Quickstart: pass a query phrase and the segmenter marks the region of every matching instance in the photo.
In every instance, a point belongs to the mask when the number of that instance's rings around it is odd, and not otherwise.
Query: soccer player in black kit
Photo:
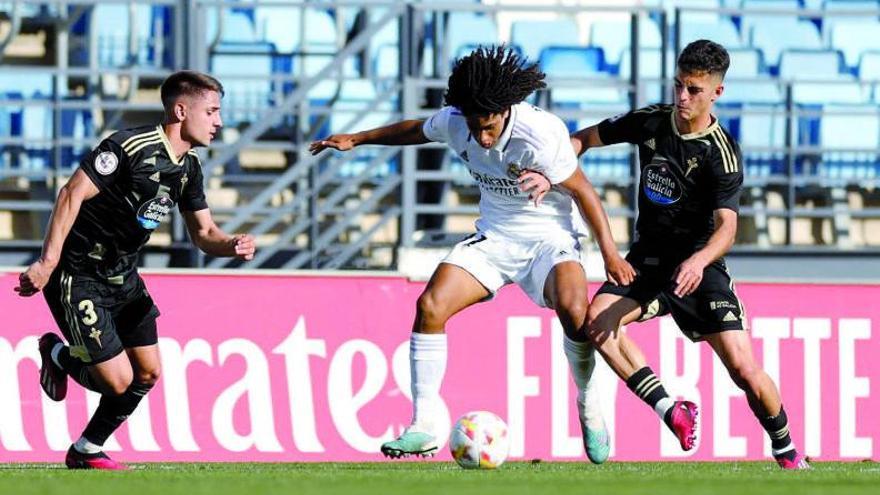
[[[59,192],[46,234],[41,257],[22,274],[16,291],[25,298],[42,290],[54,318],[69,344],[65,345],[55,333],[46,333],[39,340],[41,358],[40,383],[47,396],[58,402],[66,397],[68,375],[84,387],[102,394],[100,403],[78,441],[67,451],[66,466],[73,469],[125,469],[124,465],[111,460],[102,450],[105,440],[124,422],[159,378],[160,366],[156,322],[159,312],[136,269],[139,253],[153,232],[168,216],[175,205],[180,209],[193,243],[207,254],[252,259],[256,248],[251,235],[227,235],[215,224],[205,199],[201,166],[193,147],[208,146],[221,127],[220,102],[224,88],[215,78],[194,71],[180,71],[169,76],[160,87],[165,116],[163,124],[115,132],[83,159],[77,171]]]
[[[714,103],[723,93],[723,79],[731,61],[724,47],[704,39],[689,44],[678,57],[673,105],[654,105],[609,119],[572,134],[572,143],[578,156],[590,148],[624,142],[638,144],[641,173],[638,202],[637,236],[626,259],[638,270],[636,280],[627,286],[604,283],[590,305],[586,329],[608,364],[637,396],[650,405],[677,435],[684,451],[695,447],[697,406],[689,401],[674,402],[649,367],[640,349],[623,333],[618,331],[620,326],[670,313],[681,330],[694,341],[707,341],[727,369],[734,382],[746,393],[750,407],[771,439],[774,458],[783,469],[806,469],[810,467],[791,441],[787,419],[776,384],[755,362],[742,304],[736,294],[723,258],[734,242],[743,176],[741,154],[736,142],[711,113]]]

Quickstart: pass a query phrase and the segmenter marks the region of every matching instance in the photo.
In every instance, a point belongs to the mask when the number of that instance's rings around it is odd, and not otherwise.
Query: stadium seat
[[[838,79],[819,82],[796,82],[792,84],[792,99],[796,104],[811,105],[836,104],[858,104],[867,103],[870,99],[869,88],[858,83],[851,77],[842,76]]]
[[[681,46],[682,48],[691,42],[700,39],[709,39],[722,45],[728,50],[737,49],[743,46],[741,38],[737,29],[733,22],[725,18],[719,18],[714,22],[683,22],[681,26]]]
[[[717,9],[721,7],[721,0],[664,0],[664,6],[669,13],[673,16],[675,8],[682,8],[682,15],[681,19],[684,25],[693,24],[699,24],[710,25],[718,23],[720,19],[718,12],[708,11],[689,11],[688,8]],[[674,22],[674,17],[670,19]]]
[[[739,121],[739,141],[742,148],[743,158],[746,164],[743,170],[752,177],[767,177],[784,173],[784,149],[786,138],[786,115],[784,107],[780,105],[744,104],[742,109]]]
[[[532,61],[537,61],[542,54],[543,49],[550,46],[579,46],[578,26],[572,19],[563,18],[554,20],[518,21],[513,23],[511,29],[511,43],[519,47],[525,57]]]
[[[225,43],[217,46],[210,60],[211,72],[223,82],[227,104],[224,110],[224,118],[226,126],[232,126],[242,122],[252,121],[258,117],[260,111],[268,107],[271,96],[271,75],[273,71],[273,56],[275,49],[270,43]]]
[[[206,9],[206,41],[209,43],[216,41],[227,43],[252,43],[257,41],[256,27],[252,16],[246,11],[234,8],[217,8],[213,9]],[[222,28],[218,38],[218,21],[222,23]],[[291,25],[286,28],[292,30]]]
[[[847,67],[856,67],[862,54],[868,50],[880,48],[880,42],[877,38],[877,34],[880,33],[880,21],[875,20],[869,21],[851,22],[848,18],[845,23],[843,20],[834,23],[830,29],[829,40],[829,48],[842,51]]]
[[[730,65],[725,77],[729,79],[744,78],[755,78],[764,73],[763,60],[759,50],[748,48],[741,48],[737,49],[729,49],[728,51],[730,58]]]
[[[751,31],[750,40],[751,46],[762,50],[765,62],[770,66],[774,67],[778,66],[781,53],[787,49],[822,50],[822,42],[815,24],[808,21],[799,21],[790,17],[786,22],[776,21],[772,22],[756,21]]]
[[[480,45],[493,45],[499,42],[497,26],[491,17],[469,12],[451,12],[448,17],[446,25],[446,36],[445,40],[447,53],[450,61],[456,58],[462,49],[469,51],[469,47]]]
[[[600,48],[592,47],[566,46],[550,46],[543,49],[538,58],[541,68],[548,76],[573,78],[580,77],[588,77],[600,72],[604,64],[603,52]]]
[[[741,15],[740,22],[740,31],[744,40],[748,38],[754,26],[760,24],[772,29],[772,26],[778,26],[779,29],[784,29],[791,23],[797,20],[795,13],[800,7],[799,0],[743,0],[740,7],[745,10],[758,10],[791,11],[793,15],[757,13],[745,13]]]
[[[606,61],[612,71],[616,73],[622,56],[629,50],[631,39],[631,27],[630,22],[610,21],[608,22],[596,23],[592,25],[590,36],[590,46],[598,47],[603,49]],[[658,25],[652,20],[648,18],[641,18],[639,24],[639,44],[641,48],[650,48],[659,49],[661,45],[661,37]]]
[[[790,49],[781,53],[778,75],[781,79],[786,80],[835,80],[840,78],[842,74],[843,58],[839,51]]]
[[[662,61],[659,49],[643,49],[639,51],[639,78],[643,85],[645,99],[647,103],[658,103],[670,100],[667,95],[662,95],[662,89],[663,83],[670,81],[673,75],[674,60],[671,53],[667,57],[667,76],[665,80],[662,77]],[[632,65],[629,50],[626,50],[620,60],[620,69],[619,74],[621,78],[626,80],[630,77]]]
[[[859,180],[880,178],[880,164],[878,164],[878,149],[880,149],[880,115],[876,106],[859,106],[825,105],[820,130],[820,144],[825,150],[822,155],[822,161],[819,167],[819,172],[823,177],[842,180],[858,184]]]

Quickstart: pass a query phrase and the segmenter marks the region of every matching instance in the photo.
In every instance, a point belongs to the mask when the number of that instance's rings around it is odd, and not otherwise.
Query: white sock
[[[413,412],[412,429],[428,433],[434,433],[437,404],[440,399],[439,392],[445,372],[447,360],[447,337],[445,333],[437,334],[414,333],[411,334],[410,347],[411,390],[413,399]]]
[[[654,408],[655,411],[658,415],[662,421],[665,421],[665,417],[668,410],[672,408],[675,402],[671,397],[664,397],[658,401]]]
[[[578,342],[571,340],[568,336],[564,336],[564,350],[570,366],[571,373],[578,391],[577,402],[578,410],[581,420],[592,429],[604,429],[604,422],[599,404],[598,394],[592,384],[591,378],[595,367],[595,348],[588,342]]]
[[[102,451],[102,446],[93,443],[81,436],[74,445],[74,449],[81,453],[87,454],[91,454],[98,453]]]
[[[64,344],[58,341],[51,351],[51,359],[59,368],[64,369],[62,365],[59,360],[60,351],[64,348]]]

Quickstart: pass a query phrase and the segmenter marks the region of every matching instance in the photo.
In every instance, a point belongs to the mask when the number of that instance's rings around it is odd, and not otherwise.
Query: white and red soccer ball
[[[509,450],[509,442],[507,425],[501,418],[491,412],[483,411],[475,411],[464,414],[455,424],[450,434],[449,445],[452,456],[459,465],[466,469],[493,469],[503,464],[507,458]]]

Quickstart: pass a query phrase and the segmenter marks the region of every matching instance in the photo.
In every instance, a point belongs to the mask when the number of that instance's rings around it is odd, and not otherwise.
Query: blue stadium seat
[[[880,115],[876,106],[848,106],[828,105],[824,107],[825,113],[822,118],[820,134],[820,145],[826,150],[822,155],[822,160],[818,168],[819,174],[826,178],[835,179],[856,183],[866,179],[877,179],[880,175],[880,162],[878,162],[878,149],[880,149]]]
[[[709,39],[722,45],[729,50],[742,47],[743,45],[740,35],[736,27],[731,20],[724,18],[719,18],[714,22],[683,22],[681,26],[681,44],[682,48],[692,41],[700,39]]]
[[[762,57],[759,50],[748,48],[741,48],[737,49],[729,49],[728,51],[730,58],[730,65],[725,78],[756,78],[765,72]]]
[[[880,41],[876,38],[880,30],[880,21],[874,20],[869,21],[849,22],[842,19],[831,25],[828,42],[831,48],[842,51],[845,58],[845,62],[848,67],[857,67],[861,54],[869,50],[880,48]]]
[[[797,49],[818,50],[823,48],[820,36],[814,23],[807,21],[799,21],[790,17],[786,22],[767,22],[760,20],[756,21],[752,29],[750,39],[751,46],[762,50],[765,62],[772,67],[778,66],[781,53],[787,49]]]
[[[338,43],[337,28],[335,22],[328,12],[314,7],[306,8],[291,6],[275,6],[257,6],[254,14],[257,30],[262,35],[262,39],[275,45],[279,52],[287,53],[299,50],[307,51],[312,50],[332,51],[336,49]]]
[[[768,78],[761,78],[761,79],[737,81],[732,81],[726,84],[724,92],[718,102],[733,104],[782,104],[784,101],[783,93],[778,82],[774,79]]]
[[[840,77],[837,81],[807,82],[796,82],[792,84],[792,98],[794,103],[804,105],[843,104],[858,104],[867,103],[870,98],[868,87],[860,84],[851,77]]]
[[[629,49],[631,40],[631,27],[629,22],[621,21],[609,21],[596,23],[592,25],[589,44],[603,49],[606,61],[612,71],[616,73],[622,56]],[[652,48],[659,49],[661,45],[661,37],[658,25],[649,18],[641,18],[639,24],[639,43],[641,48]]]
[[[645,92],[645,99],[647,103],[657,103],[668,101],[668,95],[662,95],[662,63],[661,54],[659,49],[641,49],[639,52],[639,79],[643,81]],[[629,50],[626,50],[620,60],[620,65],[619,74],[621,78],[626,79],[630,78],[632,64]],[[670,53],[667,57],[667,81],[673,77],[674,59]]]
[[[793,13],[800,8],[799,0],[743,0],[741,6],[743,10],[756,9],[783,11],[792,11],[792,15],[775,14],[747,13],[740,16],[740,30],[743,40],[748,39],[753,27],[758,24],[762,24],[767,27],[777,25],[781,28],[784,28],[792,22],[798,19]]]
[[[274,46],[268,43],[225,43],[217,46],[210,60],[210,72],[223,82],[225,91],[224,102],[225,100],[224,118],[226,126],[232,126],[242,122],[252,121],[258,117],[259,112],[269,106],[272,88],[270,77],[273,71],[273,62]]]
[[[218,33],[218,21],[222,22],[222,28],[219,41],[226,43],[252,43],[257,41],[257,31],[253,16],[250,9],[226,8],[215,8],[211,9],[206,9],[206,42],[214,42]]]
[[[717,9],[721,7],[721,0],[665,0],[664,5],[671,15],[676,7],[682,8],[682,15],[681,19],[684,24],[717,24],[721,18],[717,12],[693,11],[688,11],[687,8],[700,8]],[[714,40],[720,43],[722,41]]]
[[[860,59],[858,72],[860,80],[869,81],[880,81],[880,50],[865,52]]]
[[[785,147],[786,117],[784,106],[779,105],[745,104],[742,109],[739,121],[739,142],[741,146],[745,164],[744,171],[752,177],[766,177],[784,174],[784,161],[785,153],[781,148]]]
[[[842,75],[843,59],[842,55],[839,51],[821,50],[788,49],[781,53],[778,74],[781,79],[788,80],[800,79],[805,80],[814,80],[823,79],[836,80]]]
[[[121,67],[135,62],[129,56],[129,33],[130,23],[129,6],[125,4],[103,4],[99,3],[93,7],[91,12],[90,31],[90,42],[94,48],[91,53],[96,54],[98,64],[103,67]]]
[[[541,69],[550,77],[588,77],[597,73],[601,72],[604,62],[603,52],[600,48],[594,47],[564,46],[550,46],[543,49],[538,58]]]
[[[469,51],[471,47],[479,45],[491,45],[499,43],[498,27],[490,16],[467,12],[451,12],[448,17],[445,42],[448,55],[451,61],[459,55],[463,49]]]
[[[517,21],[512,24],[510,41],[521,49],[524,56],[531,61],[537,61],[541,55],[543,49],[552,45],[557,46],[575,46],[580,43],[577,24],[571,19],[562,18],[553,20]]]

